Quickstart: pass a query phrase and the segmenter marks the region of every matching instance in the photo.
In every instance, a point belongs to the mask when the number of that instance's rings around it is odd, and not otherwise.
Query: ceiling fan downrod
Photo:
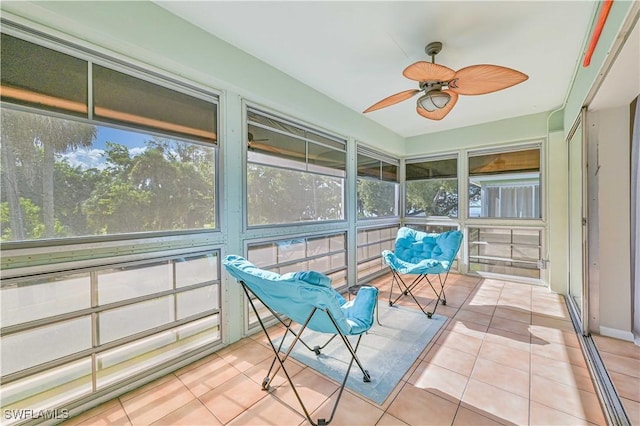
[[[435,63],[435,55],[436,55],[441,51],[442,47],[442,43],[440,42],[430,42],[425,48],[425,53],[430,56],[431,56],[432,62],[434,65]]]

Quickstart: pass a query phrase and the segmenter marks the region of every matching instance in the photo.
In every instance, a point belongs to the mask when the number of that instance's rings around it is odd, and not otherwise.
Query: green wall
[[[407,138],[405,153],[408,157],[427,153],[442,152],[493,145],[543,138],[547,138],[547,120],[550,113],[547,112],[524,116],[450,130]]]

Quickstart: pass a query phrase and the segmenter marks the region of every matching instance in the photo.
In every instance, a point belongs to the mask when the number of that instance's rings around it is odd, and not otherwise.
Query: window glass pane
[[[329,237],[330,241],[330,250],[333,251],[342,251],[346,250],[346,238],[345,234],[339,234]]]
[[[336,175],[337,176],[346,177],[346,157],[344,152],[312,143],[308,143],[308,155],[309,171],[319,173]],[[337,171],[342,171],[342,173],[336,172]]]
[[[119,381],[125,380],[136,374],[149,370],[153,367],[176,358],[183,354],[216,341],[220,339],[219,315],[215,315],[163,332],[154,335],[98,354],[97,359],[97,385],[99,389]]]
[[[215,227],[215,162],[216,148],[210,145],[200,145],[136,132],[89,124],[3,108],[1,121],[3,172],[8,177],[1,182],[0,227],[2,241],[18,241],[155,231],[167,231],[209,228]]]
[[[193,315],[219,308],[218,291],[218,285],[212,285],[185,292],[177,293],[177,319],[183,319]]]
[[[298,259],[304,259],[306,256],[306,240],[302,238],[301,239],[287,240],[282,240],[276,242],[278,256],[277,257],[277,263],[283,263],[292,261]]]
[[[294,272],[304,270],[313,269],[326,274],[332,269],[346,268],[345,256],[346,250],[345,235],[343,233],[335,235],[281,240],[266,244],[260,243],[248,246],[248,260],[260,267],[282,274],[288,272]],[[272,256],[277,252],[277,260]]]
[[[98,295],[99,305],[103,305],[122,300],[130,299],[172,289],[173,285],[173,272],[172,265],[168,262],[162,262],[154,264],[147,264],[139,266],[131,266],[108,270],[99,271],[97,275],[98,285]]]
[[[387,162],[382,162],[382,174],[381,179],[386,181],[399,182],[398,166],[393,164],[385,163]]]
[[[273,265],[277,263],[278,253],[278,246],[275,244],[270,243],[266,244],[262,244],[252,245],[249,249],[249,258],[251,262],[262,267],[265,267],[269,265]]]
[[[331,259],[326,257],[321,257],[323,258],[314,259],[309,261],[308,264],[308,269],[318,271],[322,270],[327,271],[331,269]]]
[[[520,151],[473,156],[469,156],[469,217],[506,218],[541,218],[540,197],[540,149],[533,149]]]
[[[398,165],[374,158],[368,155],[359,152],[357,155],[357,159],[358,177],[366,177],[395,182],[399,182]]]
[[[344,199],[344,180],[346,176],[346,141],[335,140],[321,134],[287,122],[249,110],[247,165],[247,189],[248,197],[247,222],[249,226],[293,223],[307,221],[330,220],[341,220],[345,217],[343,211]]]
[[[218,256],[213,254],[199,256],[181,259],[175,261],[176,287],[182,287],[207,282],[218,279]]]
[[[321,237],[317,238],[307,238],[307,256],[315,256],[328,253],[330,250],[330,241],[325,237]]]
[[[248,153],[250,161],[260,162],[291,167],[290,160],[291,161],[303,163],[293,167],[305,169],[306,159],[306,142],[302,139],[298,138],[271,130],[249,125],[249,138],[248,145],[249,149]],[[281,158],[289,161],[282,163],[272,159],[271,157]]]
[[[441,233],[449,231],[453,231],[459,228],[455,225],[450,225],[428,224],[407,224],[406,226],[418,231],[429,233]]]
[[[122,338],[163,325],[175,320],[174,303],[174,296],[169,296],[101,312],[99,315],[99,344],[103,344],[109,342]]]
[[[542,277],[540,267],[541,267],[542,251],[541,243],[542,231],[538,229],[494,228],[469,228],[468,236],[469,264],[471,271],[482,273],[487,272],[497,274],[539,279]]]
[[[32,279],[8,284],[3,283],[0,295],[2,326],[4,327],[75,311],[91,307],[91,290],[89,273]]]
[[[347,281],[347,274],[346,269],[332,273],[328,274],[331,280],[332,286],[335,288],[340,287],[346,285]]]
[[[342,140],[338,140],[330,138],[331,137],[324,136],[312,130],[306,130],[306,138],[313,142],[318,142],[323,145],[325,145],[339,151],[346,151],[346,142]]]
[[[306,131],[300,127],[299,127],[287,122],[266,116],[266,115],[257,113],[251,110],[247,110],[247,117],[250,124],[249,129],[257,132],[261,131],[260,129],[272,128],[274,130],[280,133],[288,133],[291,135],[301,138],[305,138]],[[255,139],[261,139],[260,133],[254,133]],[[256,123],[259,126],[251,126]]]
[[[399,183],[367,179],[357,179],[357,195],[358,219],[394,216],[398,216],[399,194]]]
[[[86,116],[88,109],[88,69],[86,61],[25,41],[3,33],[1,37],[1,52],[0,75],[2,87],[2,100],[57,111]]]
[[[540,168],[540,149],[532,149],[528,150],[500,153],[495,153],[483,155],[469,155],[469,176],[486,175],[493,175],[502,173],[521,172],[539,172]]]
[[[217,141],[216,126],[217,107],[215,103],[190,96],[180,92],[116,71],[97,65],[93,65],[93,76],[94,115],[103,119],[118,122],[127,122],[143,128],[154,129],[195,138],[214,143]]]
[[[378,179],[380,178],[380,174],[381,160],[375,159],[365,155],[359,154],[357,156],[357,172],[358,176],[366,177],[370,177]]]
[[[265,130],[270,129],[277,133],[284,134],[306,140],[319,143],[335,149],[345,151],[346,142],[338,138],[334,138],[319,131],[316,131],[280,118],[269,116],[269,114],[261,113],[248,109],[247,115],[249,126],[249,141],[263,138],[262,134]]]
[[[435,179],[440,178],[457,178],[457,159],[452,159],[432,160],[428,161],[407,163],[405,168],[406,178],[407,181],[412,180]]]
[[[343,205],[344,201],[344,178],[320,175],[250,163],[247,165],[248,173],[247,191],[248,195],[248,222],[250,226],[273,224],[281,224],[311,221],[338,220],[344,219]]]
[[[430,179],[420,181],[416,180],[406,182],[406,216],[439,216],[458,217],[458,184],[457,179]]]
[[[12,373],[69,355],[92,347],[91,338],[91,319],[89,315],[79,318],[32,329],[0,337],[0,349],[2,360],[0,367],[2,376]]]
[[[63,406],[67,403],[89,394],[92,390],[91,359],[88,357],[72,363],[66,364],[8,383],[2,383],[2,396],[3,426],[20,422],[16,415],[11,419],[7,419],[5,410],[20,410],[24,413],[25,408],[30,408],[37,412],[41,410],[52,409]],[[66,409],[57,409],[55,413],[56,420],[64,420],[70,415]]]

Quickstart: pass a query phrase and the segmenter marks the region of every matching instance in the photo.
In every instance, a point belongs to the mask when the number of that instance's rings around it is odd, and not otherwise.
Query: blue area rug
[[[358,356],[365,369],[370,373],[371,382],[366,383],[362,381],[363,375],[354,361],[346,387],[379,404],[383,403],[414,362],[445,322],[447,317],[435,314],[430,320],[422,311],[396,306],[391,307],[379,304],[379,320],[382,325],[375,323],[368,333],[363,336],[357,351]],[[338,336],[317,355],[299,342],[294,348],[291,354],[293,358],[341,384],[350,359],[348,351]],[[331,335],[306,330],[301,337],[311,347],[323,345]],[[285,353],[293,338],[289,333],[281,351]],[[356,335],[348,338],[354,347],[357,340]],[[274,344],[279,344],[279,338]]]

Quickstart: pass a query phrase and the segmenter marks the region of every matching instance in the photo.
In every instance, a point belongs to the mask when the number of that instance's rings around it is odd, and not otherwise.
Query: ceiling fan
[[[425,52],[432,58],[431,63],[424,61],[418,61],[408,66],[403,72],[404,77],[419,82],[419,89],[413,89],[400,92],[383,99],[366,109],[363,113],[369,112],[390,106],[410,98],[423,91],[425,92],[417,101],[417,113],[426,118],[434,120],[440,120],[448,114],[456,103],[459,95],[478,95],[490,93],[516,85],[528,79],[528,75],[506,67],[486,64],[469,66],[456,71],[442,65],[435,64],[435,56],[442,50],[442,42],[431,42],[425,48]]]

